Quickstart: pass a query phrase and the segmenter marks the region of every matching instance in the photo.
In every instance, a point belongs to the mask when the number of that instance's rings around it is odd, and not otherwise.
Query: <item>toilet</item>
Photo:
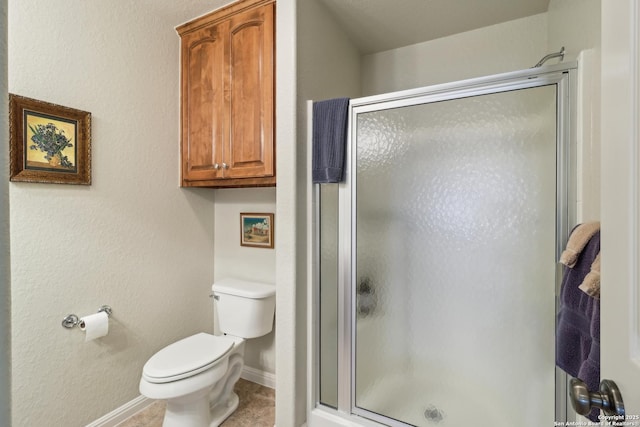
[[[166,400],[166,409],[163,427],[217,427],[234,412],[240,401],[233,389],[242,372],[245,340],[265,335],[272,331],[275,308],[275,285],[231,278],[218,281],[212,285],[213,302],[220,330],[225,335],[214,335],[203,332],[187,337],[165,347],[152,356],[144,366],[139,388],[141,394],[148,398]]]

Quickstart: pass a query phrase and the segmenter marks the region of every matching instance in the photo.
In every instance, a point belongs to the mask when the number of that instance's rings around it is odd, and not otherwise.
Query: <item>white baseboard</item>
[[[259,370],[245,365],[241,374],[241,378],[270,388],[275,389],[275,374]]]
[[[87,425],[86,427],[115,427],[127,419],[151,405],[156,400],[140,396],[126,403],[120,407]],[[241,378],[271,388],[275,388],[275,375],[271,373],[262,371],[257,369],[245,366],[241,374]]]
[[[127,419],[146,408],[156,401],[140,395],[136,398],[126,403],[120,407],[87,425],[86,427],[115,427]]]

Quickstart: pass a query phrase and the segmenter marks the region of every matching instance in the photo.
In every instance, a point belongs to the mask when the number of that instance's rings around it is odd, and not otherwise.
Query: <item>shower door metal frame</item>
[[[319,281],[317,265],[319,261],[315,243],[310,243],[315,271],[311,273],[312,291],[309,297],[313,311],[310,316],[313,338],[310,342],[311,383],[310,426],[314,426],[313,413],[323,418],[323,426],[329,419],[335,419],[336,425],[375,425],[379,423],[394,427],[405,427],[409,425],[374,413],[355,406],[355,331],[356,235],[356,166],[357,116],[363,113],[504,92],[550,85],[556,85],[557,118],[556,125],[556,232],[555,256],[558,260],[577,214],[576,187],[576,121],[577,62],[571,62],[548,66],[373,96],[350,100],[349,109],[349,130],[345,166],[345,181],[339,185],[338,288],[338,406],[335,410],[319,402],[319,368],[315,354],[319,349],[318,295]],[[567,406],[567,375],[556,369],[556,402],[555,421],[566,421],[570,410]],[[316,227],[319,218],[317,202],[319,192],[314,190],[311,197],[316,201],[312,224]],[[556,300],[559,293],[562,270],[556,267]],[[318,235],[315,227],[312,232],[313,240],[317,241]]]

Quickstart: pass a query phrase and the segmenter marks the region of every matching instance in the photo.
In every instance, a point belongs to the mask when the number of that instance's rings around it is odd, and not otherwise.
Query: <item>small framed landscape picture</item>
[[[240,213],[241,231],[241,246],[268,248],[274,248],[274,214],[270,213]]]
[[[9,94],[10,159],[10,181],[79,184],[89,185],[91,181],[91,113],[20,96]]]

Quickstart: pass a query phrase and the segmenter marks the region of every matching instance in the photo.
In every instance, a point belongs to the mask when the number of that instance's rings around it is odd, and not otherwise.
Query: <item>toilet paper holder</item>
[[[70,329],[79,325],[81,319],[77,315],[73,314],[68,314],[62,321],[62,326],[66,328]],[[107,316],[110,317],[113,311],[111,307],[107,305],[103,305],[98,309],[98,313],[102,312],[106,312]]]

